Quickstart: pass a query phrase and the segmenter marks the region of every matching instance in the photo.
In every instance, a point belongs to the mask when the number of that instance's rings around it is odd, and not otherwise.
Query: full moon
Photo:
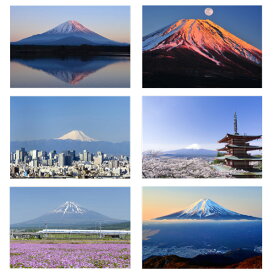
[[[207,16],[211,16],[214,12],[212,8],[206,8],[204,12]]]

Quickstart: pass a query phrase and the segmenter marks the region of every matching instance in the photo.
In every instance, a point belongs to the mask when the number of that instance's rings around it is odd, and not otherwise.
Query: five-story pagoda
[[[254,146],[249,144],[249,142],[254,140],[261,139],[261,135],[254,136],[250,135],[239,135],[237,127],[237,116],[235,112],[234,117],[234,134],[227,134],[225,137],[218,141],[220,143],[227,143],[224,147],[217,151],[224,151],[228,153],[223,156],[215,158],[219,160],[224,160],[224,164],[237,169],[249,170],[253,170],[253,165],[252,167],[253,162],[257,162],[262,161],[262,157],[256,157],[252,156],[247,152],[250,151],[260,150],[263,148],[260,146]]]

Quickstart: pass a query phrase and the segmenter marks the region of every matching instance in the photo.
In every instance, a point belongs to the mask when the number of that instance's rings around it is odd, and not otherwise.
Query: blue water
[[[229,221],[225,222],[216,221],[210,222],[173,222],[167,223],[161,222],[143,223],[143,232],[145,233],[145,237],[143,241],[143,259],[153,255],[170,255],[172,254],[184,257],[194,257],[199,254],[218,253],[222,253],[239,248],[253,250],[259,252],[261,251],[262,241],[262,221],[241,221],[233,222]]]
[[[72,58],[60,59],[62,58],[48,58],[26,59],[13,59],[11,62],[11,87],[19,88],[22,87],[38,87],[42,88],[47,87],[80,87],[111,88],[125,88],[130,87],[130,61],[129,57],[117,56],[119,57],[98,56],[90,59]]]

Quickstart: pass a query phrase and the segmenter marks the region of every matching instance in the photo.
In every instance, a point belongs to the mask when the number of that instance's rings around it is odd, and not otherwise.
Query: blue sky
[[[210,199],[228,209],[239,213],[258,217],[262,217],[262,191],[261,187],[145,187],[143,190],[143,219],[146,220],[176,212],[184,209],[194,202],[205,198]]]
[[[10,103],[11,111],[11,141],[21,141],[57,138],[72,130],[80,130],[89,136],[95,138],[96,140],[116,142],[129,141],[130,129],[130,97],[11,97]]]
[[[233,133],[233,122],[234,112],[236,112],[238,117],[238,133],[256,135],[262,134],[262,97],[143,97],[143,151],[150,150],[164,150],[187,148],[201,148],[214,150],[218,148],[222,148],[222,144],[216,143],[228,133]],[[256,142],[253,144],[260,144],[260,142]]]
[[[209,19],[245,41],[260,49],[262,48],[262,11],[261,6],[143,6],[143,35],[146,35],[180,19]],[[206,7],[210,7],[215,11],[212,16],[208,17],[203,13]]]
[[[69,20],[73,20],[77,21],[91,30],[110,39],[122,42],[130,42],[130,6],[11,6],[11,41],[16,41],[32,35],[44,32],[56,26]]]
[[[24,221],[38,217],[51,211],[68,201],[74,201],[83,207],[100,213],[110,217],[119,219],[130,220],[130,188],[124,187],[100,187],[102,188],[94,187],[87,188],[83,187],[79,188],[73,187],[74,188],[66,187],[22,187],[10,188],[11,218],[11,224]]]

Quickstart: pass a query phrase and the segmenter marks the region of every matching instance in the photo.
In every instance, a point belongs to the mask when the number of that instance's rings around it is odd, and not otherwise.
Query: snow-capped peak
[[[183,220],[187,219],[198,220],[262,220],[259,218],[247,215],[240,214],[236,212],[227,209],[209,199],[205,198],[199,200],[192,204],[188,207],[183,210],[167,215],[160,217],[154,219],[157,220]]]
[[[86,135],[83,131],[79,130],[73,130],[69,132],[62,136],[56,139],[63,140],[75,140],[89,142],[95,141],[97,140]]]
[[[87,212],[88,210],[79,206],[77,203],[70,201],[66,201],[65,203],[58,208],[53,211],[55,213],[62,213],[63,215],[68,214],[83,214]]]
[[[201,149],[201,146],[198,144],[192,144],[184,148],[187,149],[193,149],[197,150]]]
[[[254,63],[261,64],[262,58],[262,51],[244,41],[210,20],[192,19],[182,19],[148,35],[143,38],[143,51],[153,51],[157,50],[170,51],[176,48],[179,49],[191,51],[215,63],[219,66],[221,66],[220,60],[216,59],[219,55],[225,58],[225,53],[233,54],[249,60]]]
[[[73,20],[69,20],[59,25],[52,29],[47,32],[48,34],[61,33],[69,33],[80,32],[91,33],[91,31],[87,28],[78,22]]]
[[[191,216],[196,215],[200,217],[208,217],[214,215],[215,215],[241,215],[237,213],[227,209],[221,206],[213,201],[209,199],[203,198],[205,199],[201,199],[196,202],[192,204],[181,212],[179,216],[179,217],[183,215],[187,215]]]

